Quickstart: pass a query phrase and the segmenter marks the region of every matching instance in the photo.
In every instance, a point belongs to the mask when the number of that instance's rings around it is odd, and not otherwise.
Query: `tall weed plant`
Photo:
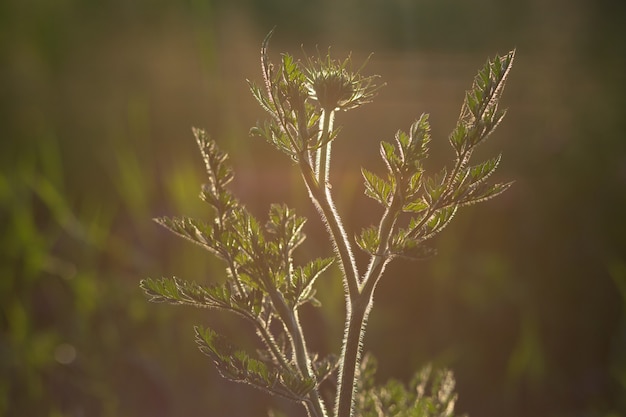
[[[305,241],[305,220],[284,204],[272,205],[265,223],[254,217],[228,188],[234,177],[227,155],[202,129],[193,129],[207,172],[207,182],[201,189],[200,198],[208,204],[213,215],[209,222],[185,217],[163,217],[155,219],[160,225],[206,249],[223,262],[227,279],[224,284],[187,282],[178,278],[143,279],[141,285],[151,301],[228,311],[253,325],[261,348],[253,355],[210,328],[195,326],[196,340],[201,351],[209,357],[224,378],[253,386],[269,393],[301,404],[309,417],[453,416],[456,397],[452,372],[424,367],[407,386],[393,380],[382,386],[375,383],[376,360],[370,355],[363,355],[363,341],[376,290],[388,264],[397,259],[417,259],[433,252],[427,242],[443,230],[462,207],[488,200],[504,192],[511,184],[490,181],[501,160],[500,154],[482,162],[473,162],[474,150],[490,136],[506,114],[498,105],[513,63],[514,51],[487,61],[467,91],[456,126],[447,138],[456,155],[451,165],[431,174],[423,166],[431,139],[428,114],[421,114],[406,131],[398,130],[393,142],[381,142],[379,150],[387,172],[379,173],[363,168],[364,192],[381,206],[380,222],[354,234],[346,230],[332,195],[342,191],[333,187],[330,175],[333,142],[342,140],[335,116],[370,102],[380,86],[378,77],[363,75],[364,67],[354,70],[351,59],[335,60],[329,54],[299,61],[284,53],[279,64],[272,64],[268,56],[269,33],[261,47],[262,86],[249,82],[251,93],[270,118],[250,130],[253,135],[262,137],[296,163],[310,198],[327,228],[333,255],[296,265],[293,252]],[[323,357],[311,351],[299,316],[304,305],[321,306],[315,291],[316,282],[330,268],[340,268],[345,298],[345,329],[340,353]],[[357,265],[353,250],[363,250],[369,258],[367,265]]]

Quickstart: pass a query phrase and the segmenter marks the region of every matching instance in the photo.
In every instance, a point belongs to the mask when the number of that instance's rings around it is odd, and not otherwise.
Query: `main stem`
[[[387,263],[390,258],[376,254],[372,259],[363,284],[358,294],[352,297],[347,305],[346,324],[340,363],[339,380],[335,411],[335,417],[352,417],[354,413],[354,405],[358,375],[358,371],[360,367],[362,344],[367,325],[367,319],[373,303],[373,293]]]
[[[317,150],[315,172],[309,163],[310,159],[308,155],[300,154],[299,165],[312,200],[319,211],[328,228],[344,274],[344,287],[346,295],[346,323],[340,363],[338,387],[334,417],[353,417],[356,388],[361,355],[361,345],[366,329],[367,319],[373,303],[373,294],[377,283],[390,257],[386,254],[398,211],[398,203],[392,203],[383,216],[379,228],[380,242],[377,253],[373,255],[367,272],[361,282],[349,241],[339,216],[334,207],[328,184],[329,175],[330,145],[329,137],[333,121],[333,111],[324,111],[321,115],[319,140],[323,145]]]
[[[335,410],[335,417],[352,417],[354,409],[354,398],[356,391],[357,374],[360,361],[362,339],[365,333],[367,319],[372,303],[371,293],[369,299],[362,295],[359,295],[356,300],[352,301],[348,304],[348,310],[346,314],[347,319],[340,364],[338,387]]]

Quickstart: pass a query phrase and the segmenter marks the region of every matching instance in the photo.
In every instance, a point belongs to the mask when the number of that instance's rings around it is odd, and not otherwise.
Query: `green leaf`
[[[449,137],[449,141],[458,156],[464,153],[467,147],[466,142],[467,144],[468,131],[467,124],[459,122],[455,128],[452,132]]]
[[[389,172],[394,173],[398,172],[401,166],[402,166],[402,162],[399,157],[395,153],[394,146],[390,143],[382,141],[380,145],[380,152],[383,160],[388,168]]]
[[[293,251],[305,240],[306,236],[302,231],[307,219],[296,216],[295,211],[287,207],[286,205],[272,204],[270,208],[269,216],[269,220],[265,228],[277,238],[278,250],[285,254],[286,257],[290,257]]]
[[[457,189],[463,186],[463,185],[470,176],[470,169],[458,163],[457,168],[457,172],[450,186],[452,188],[457,187]]]
[[[416,218],[413,218],[408,228],[404,229],[399,229],[392,238],[389,247],[389,255],[402,257],[413,260],[419,260],[428,258],[433,256],[435,253],[434,249],[427,247],[420,242],[421,241],[413,236],[412,230],[418,230],[416,225],[420,222]]]
[[[165,302],[173,304],[181,304],[207,308],[232,309],[231,299],[232,289],[229,284],[209,286],[204,286],[191,282],[184,281],[174,277],[172,278],[163,278],[158,280],[150,279],[142,280],[140,286],[149,297],[151,302]]]
[[[471,167],[470,172],[470,184],[478,184],[483,182],[495,171],[499,164],[501,159],[501,153],[496,157],[488,160],[478,165]]]
[[[232,381],[253,383],[253,381],[247,369],[247,361],[248,357],[246,353],[236,347],[223,336],[208,328],[202,328],[197,325],[194,329],[196,333],[196,342],[201,352],[205,354],[211,358],[219,372],[223,377]]]
[[[445,181],[447,177],[447,171],[444,167],[444,169],[434,176],[427,178],[424,184],[425,193],[424,195],[425,199],[429,205],[433,205],[433,203],[437,202],[443,194],[446,189]]]
[[[459,206],[457,205],[452,205],[435,211],[424,224],[420,219],[412,219],[408,229],[409,230],[408,234],[415,239],[419,243],[431,238],[445,228],[453,218]]]
[[[308,94],[305,84],[307,80],[305,75],[301,70],[296,60],[290,54],[284,53],[282,59],[283,78],[287,88],[288,99],[293,100],[293,94],[303,95],[299,98],[303,100],[307,98]]]
[[[430,232],[438,232],[442,230],[446,226],[447,226],[455,214],[457,210],[457,206],[454,206],[436,211],[435,213],[427,223]]]
[[[205,163],[206,170],[209,176],[209,187],[217,191],[223,190],[227,184],[231,182],[234,177],[232,169],[228,164],[228,155],[220,150],[217,146],[215,142],[211,140],[206,132],[202,129],[194,128],[193,132],[199,147]]]
[[[514,182],[509,182],[507,183],[501,183],[490,185],[482,183],[475,187],[470,189],[467,194],[461,197],[459,203],[460,206],[465,206],[470,205],[489,200],[501,194],[509,188]]]
[[[280,369],[271,364],[249,356],[245,351],[236,347],[223,336],[210,329],[196,326],[195,330],[197,343],[201,351],[212,359],[222,377],[235,382],[245,383],[269,393],[297,402],[302,402],[310,391],[314,388],[316,383],[312,378],[302,378],[295,369]]]
[[[318,258],[306,264],[304,267],[299,267],[294,270],[289,285],[285,290],[289,305],[293,308],[311,301],[315,306],[320,304],[314,299],[315,291],[313,287],[315,282],[322,273],[334,262],[334,258]]]
[[[186,217],[161,217],[153,219],[154,221],[177,235],[203,247],[221,259],[225,259],[227,255],[222,244],[216,237],[214,227],[204,222]]]
[[[254,83],[249,80],[247,80],[250,90],[253,96],[257,101],[262,108],[271,115],[273,116],[277,115],[274,107],[260,87],[259,87]]]
[[[454,390],[455,386],[454,378],[451,372],[445,369],[434,371],[430,365],[425,366],[415,375],[407,386],[396,380],[390,380],[383,385],[377,385],[375,376],[376,370],[376,362],[371,354],[366,354],[361,364],[358,392],[355,405],[356,413],[359,417],[452,417],[456,415],[454,409],[457,396]]]
[[[355,238],[355,240],[360,249],[364,250],[363,251],[372,255],[376,254],[378,250],[379,242],[378,229],[371,225],[370,227],[363,229],[360,235]]]
[[[384,206],[387,207],[391,204],[391,199],[393,192],[393,185],[371,172],[362,167],[362,174],[365,180],[365,194],[371,198],[377,201]]]
[[[149,298],[149,301],[158,303],[167,302],[174,304],[182,304],[179,294],[179,290],[174,279],[168,279],[164,278],[159,280],[149,279],[141,279],[140,286]]]
[[[405,199],[410,199],[414,197],[419,191],[421,187],[423,178],[423,170],[420,168],[418,168],[418,171],[412,174],[410,177],[405,190],[404,191],[404,195]]]
[[[480,70],[474,80],[471,90],[466,92],[465,98],[457,125],[449,137],[450,142],[458,156],[463,155],[482,142],[494,131],[503,118],[506,112],[498,109],[499,102],[507,80],[514,59],[515,51],[511,51],[503,57],[496,56],[493,60],[488,60],[484,67]]]
[[[402,158],[405,164],[414,170],[420,167],[421,160],[428,156],[428,145],[431,139],[430,133],[429,114],[423,114],[411,125],[408,144],[399,147],[403,154]],[[401,145],[400,141],[397,142]]]
[[[264,139],[269,143],[274,146],[280,151],[288,155],[293,158],[297,158],[297,152],[294,151],[290,137],[285,133],[283,129],[276,124],[275,120],[262,122],[264,124],[258,124],[250,130],[250,135],[260,137]]]
[[[417,213],[421,213],[427,210],[430,206],[426,200],[422,198],[406,203],[403,207],[402,210],[405,212]]]

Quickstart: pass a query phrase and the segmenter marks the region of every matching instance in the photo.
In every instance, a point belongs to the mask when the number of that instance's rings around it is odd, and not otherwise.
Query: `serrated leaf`
[[[223,190],[226,185],[231,182],[234,177],[233,171],[228,164],[228,155],[220,150],[217,146],[215,142],[211,140],[207,133],[203,129],[193,128],[193,132],[204,160],[207,173],[210,181],[209,186],[216,190]]]
[[[390,143],[382,141],[380,145],[380,153],[382,158],[386,165],[389,172],[394,173],[398,172],[399,168],[401,165],[401,161],[395,153],[394,146]]]
[[[399,229],[393,237],[392,237],[389,248],[389,254],[393,256],[397,256],[408,259],[415,260],[425,259],[434,255],[435,251],[432,249],[423,245],[420,241],[410,235],[415,226],[419,222],[414,218],[408,229]]]
[[[296,215],[294,210],[288,208],[286,205],[272,204],[270,208],[269,216],[269,220],[266,226],[267,230],[276,237],[279,251],[284,252],[287,257],[290,257],[293,251],[304,241],[306,237],[302,230],[306,221],[305,217],[300,217]]]
[[[407,203],[403,206],[402,210],[405,212],[416,213],[421,213],[427,210],[430,206],[426,200],[425,202],[425,200],[421,198]]]
[[[162,217],[153,219],[155,222],[166,228],[175,234],[201,246],[220,258],[224,260],[224,252],[220,250],[219,243],[216,241],[213,227],[207,223],[186,217]]]
[[[425,192],[424,196],[428,204],[431,205],[439,200],[446,188],[445,185],[445,180],[447,176],[447,171],[444,167],[444,169],[434,176],[426,179],[423,184]]]
[[[514,182],[509,182],[507,183],[500,183],[492,185],[488,185],[483,183],[479,184],[476,188],[471,189],[462,199],[459,203],[460,206],[465,206],[470,205],[489,200],[501,194],[509,188]]]
[[[475,78],[471,89],[466,93],[459,120],[455,129],[449,137],[450,142],[455,149],[458,155],[465,153],[486,139],[498,125],[506,112],[498,110],[498,105],[508,77],[514,57],[516,51],[512,51],[503,57],[496,56],[493,60],[488,60],[484,67],[480,70]]]
[[[449,137],[449,141],[458,156],[460,156],[465,150],[468,137],[468,131],[467,127],[465,123],[459,122]]]
[[[307,378],[300,375],[296,373],[287,373],[281,375],[282,382],[284,387],[294,396],[290,399],[300,402],[314,389],[316,385],[316,381],[312,378]]]
[[[275,111],[274,107],[268,99],[264,92],[254,83],[249,80],[247,80],[249,88],[253,96],[264,110],[273,116],[275,115]]]
[[[395,139],[397,143],[398,150],[401,152],[399,156],[403,163],[406,159],[405,151],[410,147],[411,143],[411,139],[409,135],[405,132],[401,130],[398,130],[395,135]]]
[[[412,174],[408,182],[408,187],[404,194],[405,198],[411,198],[418,193],[420,188],[421,188],[423,176],[423,172],[420,168],[420,170]]]
[[[194,328],[196,335],[196,342],[200,350],[209,356],[215,361],[218,368],[222,368],[233,367],[231,359],[234,355],[239,350],[223,336],[209,328],[204,328],[196,325]],[[240,369],[234,369],[228,374],[231,377],[240,373]]]
[[[249,131],[251,135],[263,138],[277,149],[293,158],[295,158],[297,154],[293,149],[291,141],[288,135],[284,131],[283,129],[276,125],[276,121],[272,120],[270,121],[266,121],[262,123],[256,123],[258,124]]]
[[[297,402],[303,401],[306,396],[315,386],[315,380],[301,377],[296,370],[286,369],[281,369],[255,358],[250,357],[245,351],[236,347],[223,336],[210,329],[196,326],[195,330],[197,343],[201,351],[212,359],[222,377],[235,382],[245,383],[272,394]]]
[[[304,266],[296,268],[293,273],[289,285],[285,290],[289,304],[293,308],[308,302],[312,302],[314,304],[318,304],[314,298],[315,294],[314,285],[319,276],[334,262],[334,258],[317,258]]]
[[[253,286],[245,286],[242,291],[236,291],[230,290],[229,304],[232,308],[233,312],[240,314],[243,317],[247,319],[253,319],[258,317],[265,311],[267,304],[266,293],[259,289]],[[228,286],[232,288],[232,284]]]
[[[461,164],[458,164],[458,169],[457,173],[456,173],[451,185],[453,187],[461,187],[466,181],[470,176],[470,169],[464,166],[461,166]]]
[[[215,308],[228,310],[232,309],[231,299],[232,291],[230,284],[205,286],[193,282],[189,282],[173,277],[174,278],[150,279],[142,280],[140,286],[149,297],[151,302],[166,302],[172,304],[189,305],[197,307],[210,308]]]
[[[140,281],[140,286],[145,293],[149,297],[149,301],[159,303],[166,302],[174,304],[179,304],[180,302],[179,292],[174,279],[169,279],[165,278],[157,280],[149,278]]]
[[[286,75],[290,76],[288,79],[292,78],[290,77],[292,76],[296,76],[293,74],[301,74],[294,59],[294,57],[287,53],[283,53],[285,54],[282,54],[282,63],[283,69]]]
[[[433,213],[423,226],[419,230],[413,229],[412,236],[415,236],[418,242],[422,242],[433,237],[435,235],[443,230],[450,222],[454,216],[459,206],[457,205],[453,205],[442,209],[440,209]]]
[[[501,159],[501,153],[497,156],[482,163],[475,166],[471,167],[470,172],[470,184],[478,184],[483,182],[495,171],[499,164]]]
[[[466,101],[467,106],[472,114],[476,116],[478,112],[478,108],[480,101],[482,97],[479,96],[481,96],[480,91],[473,90],[471,91],[466,91],[465,99]]]
[[[384,180],[375,174],[362,167],[362,174],[365,181],[365,194],[369,197],[377,201],[385,207],[388,207],[391,201],[391,197],[393,192],[393,185]]]
[[[225,216],[233,210],[234,210],[239,206],[239,202],[237,200],[231,193],[225,190],[219,190],[209,184],[203,184],[200,193],[200,199],[205,202],[211,205],[221,216]]]
[[[428,153],[428,145],[431,139],[430,132],[429,115],[424,113],[410,126],[409,146],[403,149],[404,157],[403,159],[406,165],[412,167],[416,167],[422,159],[426,157]]]
[[[355,238],[357,245],[365,252],[371,254],[375,254],[378,250],[379,243],[378,230],[373,225],[362,230],[361,234]]]

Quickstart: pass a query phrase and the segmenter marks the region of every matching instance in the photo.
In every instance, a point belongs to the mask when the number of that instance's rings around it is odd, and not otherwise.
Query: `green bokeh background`
[[[163,231],[149,219],[162,215],[208,215],[197,195],[204,173],[189,128],[205,127],[231,155],[237,176],[235,192],[261,218],[271,202],[286,202],[310,218],[302,258],[328,254],[327,237],[290,163],[260,140],[248,138],[248,128],[265,116],[248,93],[245,78],[260,81],[257,50],[264,35],[277,25],[271,47],[273,58],[284,50],[302,58],[301,45],[310,53],[331,47],[337,58],[351,50],[356,63],[374,52],[365,73],[379,73],[387,84],[373,103],[338,117],[337,123],[346,124],[336,145],[332,169],[333,189],[349,230],[354,232],[378,219],[379,209],[362,194],[359,166],[382,170],[376,147],[425,111],[431,114],[434,140],[428,166],[435,169],[452,157],[445,138],[456,120],[464,92],[487,57],[517,47],[517,58],[503,101],[510,114],[479,156],[488,157],[504,151],[498,179],[517,181],[512,189],[496,200],[463,210],[434,243],[439,255],[419,262],[397,261],[379,288],[365,346],[379,358],[380,377],[406,379],[427,361],[453,368],[458,379],[458,410],[473,416],[626,416],[626,36],[626,5],[619,1],[375,0],[309,1],[5,0],[0,8],[0,416],[26,416],[209,416],[232,417],[263,416],[268,405],[299,415],[299,407],[274,401],[248,387],[225,383],[193,344],[193,323],[213,326],[250,347],[254,337],[234,317],[147,303],[137,284],[142,277],[176,276],[204,282],[222,280],[220,265],[199,249]],[[342,294],[336,271],[320,282],[320,298],[326,308],[306,311],[305,324],[313,348],[322,352],[338,351],[342,330]]]

